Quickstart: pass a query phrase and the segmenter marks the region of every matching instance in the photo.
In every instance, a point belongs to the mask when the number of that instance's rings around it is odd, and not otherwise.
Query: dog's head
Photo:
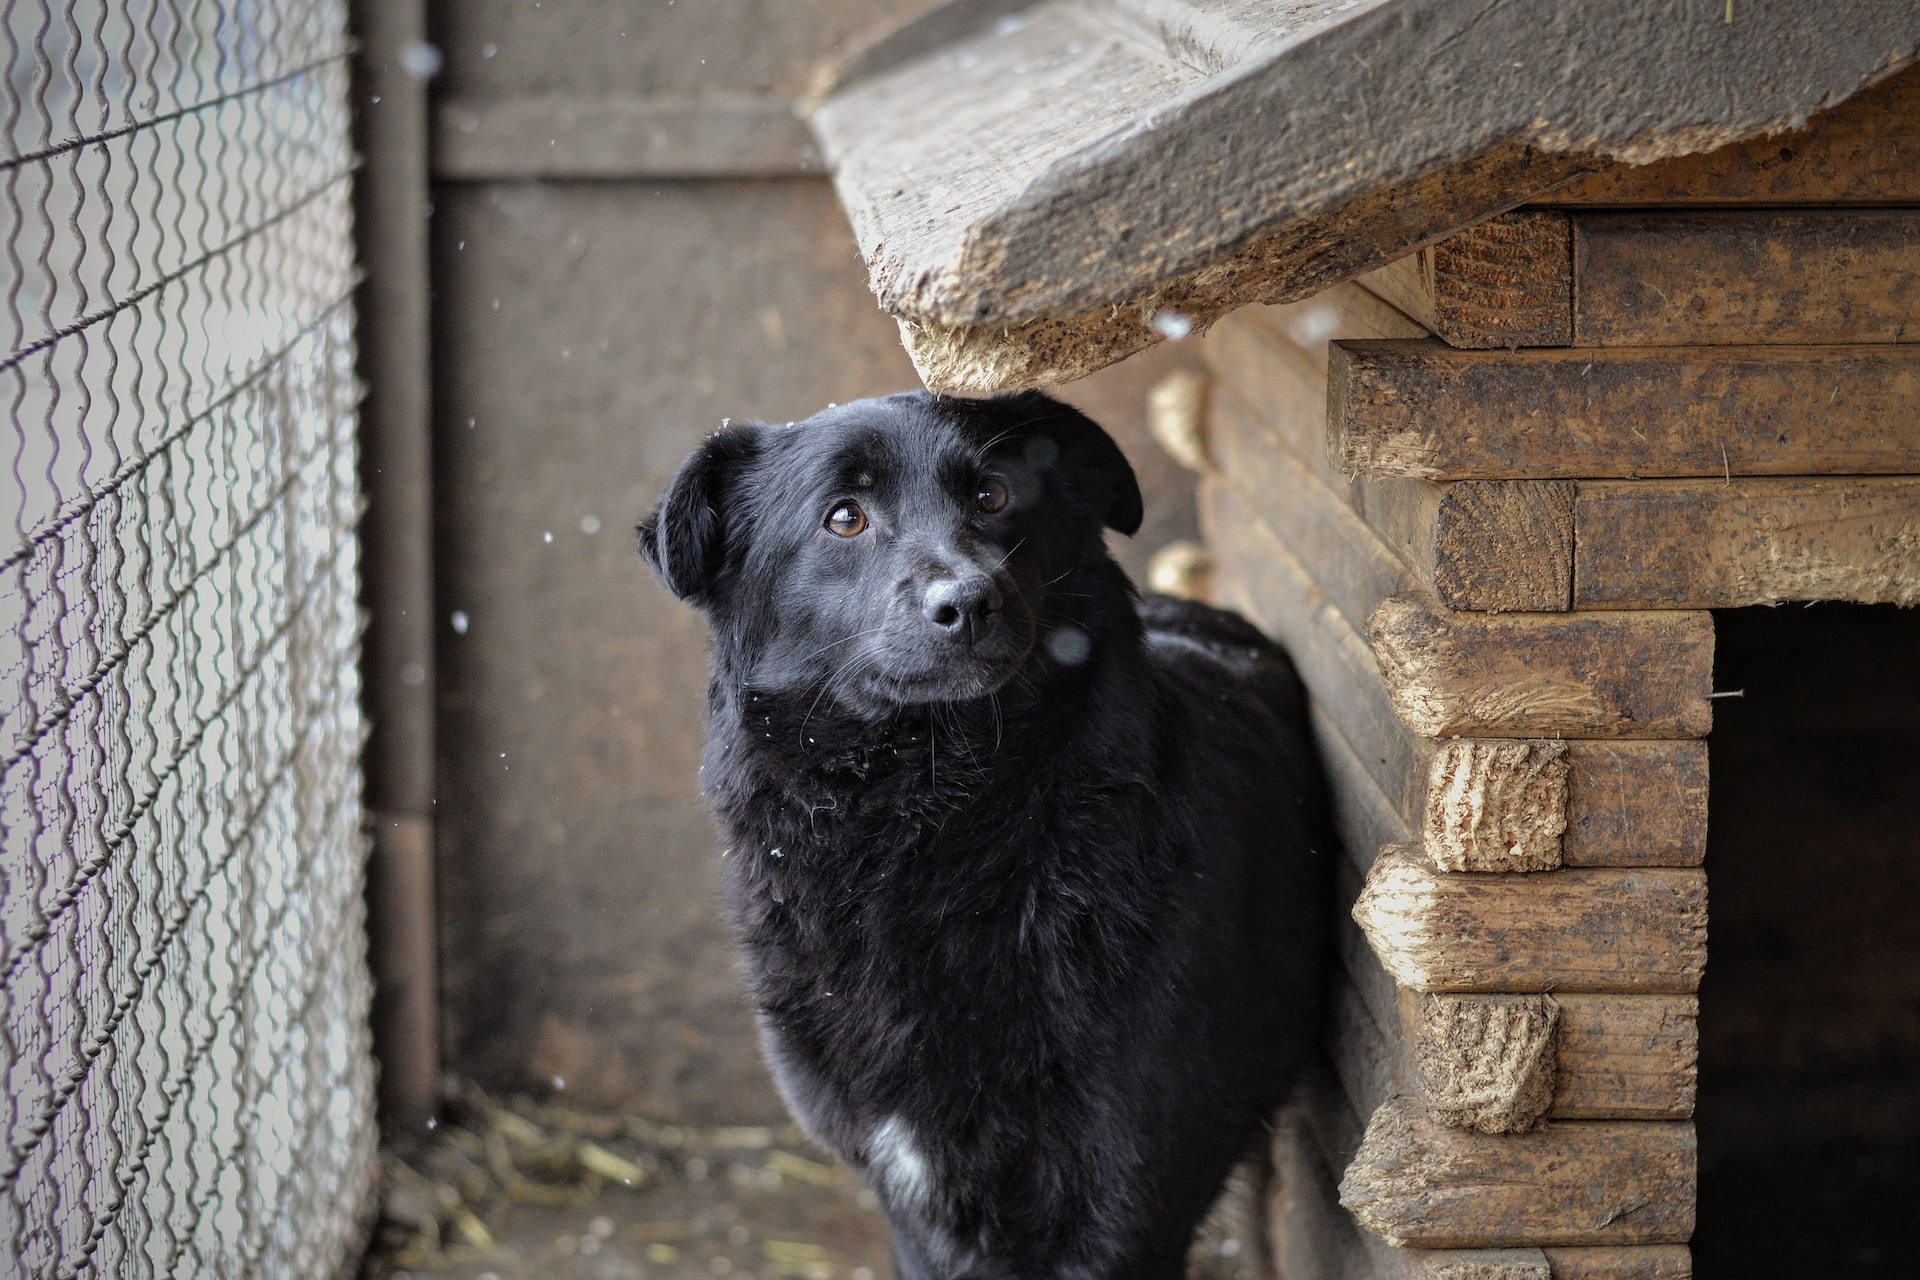
[[[741,686],[769,693],[825,697],[855,715],[880,716],[904,705],[966,701],[997,692],[1035,660],[1077,666],[1088,658],[1085,592],[1072,583],[1088,567],[1109,566],[1101,529],[1135,532],[1143,513],[1134,473],[1114,442],[1086,416],[1038,392],[980,400],[945,399],[918,392],[842,405],[786,427],[740,422],[715,433],[680,467],[656,510],[640,526],[640,550],[670,590],[708,613],[722,669]]]

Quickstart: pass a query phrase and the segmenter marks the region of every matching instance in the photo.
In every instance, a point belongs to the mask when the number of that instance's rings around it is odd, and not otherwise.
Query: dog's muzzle
[[[991,578],[983,576],[941,577],[927,586],[922,596],[921,614],[937,633],[950,642],[971,647],[990,633],[1004,608],[1004,597],[999,587]]]

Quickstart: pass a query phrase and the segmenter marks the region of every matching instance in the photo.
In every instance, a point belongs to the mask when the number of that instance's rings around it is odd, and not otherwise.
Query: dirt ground
[[[790,1126],[741,1125],[700,1128],[630,1116],[591,1114],[522,1099],[498,1100],[466,1085],[429,1142],[385,1152],[382,1214],[361,1279],[548,1280],[885,1280],[893,1275],[885,1227],[871,1192]],[[1252,1280],[1244,1206],[1226,1204],[1196,1242],[1189,1273],[1197,1280]]]
[[[696,1128],[625,1116],[590,1114],[521,1099],[497,1100],[468,1085],[429,1142],[385,1153],[383,1214],[362,1280],[398,1280],[410,1276],[444,1276],[467,1280],[658,1280],[682,1277],[762,1277],[766,1280],[870,1280],[891,1274],[886,1233],[869,1192],[811,1148],[796,1129],[754,1125]]]

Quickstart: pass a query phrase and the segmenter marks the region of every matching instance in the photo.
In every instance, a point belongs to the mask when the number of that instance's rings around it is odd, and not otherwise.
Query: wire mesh
[[[0,293],[0,393],[12,425],[0,442],[0,1165],[0,1265],[21,1276],[331,1276],[353,1246],[373,1151],[359,822],[353,350],[346,24],[343,0],[9,0],[0,34]]]

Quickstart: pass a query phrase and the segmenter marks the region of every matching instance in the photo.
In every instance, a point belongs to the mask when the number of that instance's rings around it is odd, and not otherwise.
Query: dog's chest
[[[734,816],[729,895],[755,996],[770,1021],[809,1061],[874,1083],[951,1077],[973,1091],[985,1080],[1005,1081],[1008,1061],[1057,1075],[1111,1034],[1137,964],[1149,948],[1162,874],[1150,855],[1149,818],[1130,791],[1050,776],[1041,768],[1015,779],[952,775],[946,784],[876,777],[843,792],[779,789]]]

